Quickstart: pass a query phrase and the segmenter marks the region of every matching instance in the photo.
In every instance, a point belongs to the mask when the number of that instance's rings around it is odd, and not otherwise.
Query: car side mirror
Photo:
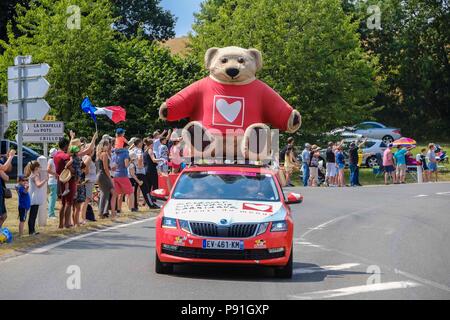
[[[284,202],[287,204],[298,204],[302,203],[303,199],[303,196],[301,194],[295,193],[290,192],[287,196],[287,201]]]
[[[169,195],[167,190],[162,188],[160,189],[158,189],[151,191],[151,196],[155,197],[155,198],[160,200],[167,201]]]

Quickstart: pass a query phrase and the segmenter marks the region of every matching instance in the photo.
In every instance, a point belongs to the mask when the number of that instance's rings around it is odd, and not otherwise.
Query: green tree
[[[378,88],[377,69],[377,61],[362,50],[357,31],[358,26],[342,9],[340,0],[286,0],[282,1],[270,0],[207,0],[203,4],[193,27],[196,35],[191,35],[191,44],[193,52],[200,61],[207,48],[214,46],[222,46],[235,45],[245,47],[255,47],[262,51],[265,64],[259,77],[270,85],[302,113],[303,121],[302,132],[317,133],[345,124],[350,124],[363,119],[368,119],[375,111],[372,104]]]
[[[367,11],[368,6],[372,5],[372,1],[344,1],[344,7],[360,24],[359,30],[366,51],[379,57],[381,74],[386,80],[386,90],[381,91],[376,100],[376,104],[381,107],[377,113],[377,117],[388,124],[400,127],[403,134],[420,139],[432,139],[449,140],[450,114],[450,8],[448,1],[444,0],[423,1],[419,0],[387,0],[373,3],[380,6],[381,16],[381,29],[371,29],[367,27],[366,19],[369,15]]]
[[[7,26],[8,22],[13,22],[16,15],[16,5],[19,4],[23,6],[27,5],[29,1],[27,0],[2,0],[0,3],[0,40],[7,41]],[[17,29],[15,28],[15,24],[12,24],[13,30],[17,33]],[[0,54],[3,50],[0,46]]]
[[[162,47],[157,43],[140,37],[126,38],[111,27],[114,22],[109,0],[100,0],[93,2],[89,0],[41,0],[30,4],[29,10],[19,7],[16,23],[22,35],[16,37],[9,24],[9,42],[0,42],[6,51],[0,57],[0,68],[3,70],[12,65],[15,56],[32,54],[34,63],[47,63],[52,67],[47,77],[51,85],[47,100],[52,108],[50,112],[65,123],[67,129],[73,129],[80,135],[92,135],[94,128],[94,123],[87,114],[82,113],[80,104],[84,96],[88,95],[93,103],[99,107],[114,105],[122,105],[127,111],[127,121],[118,125],[127,129],[129,135],[142,134],[157,126],[168,125],[158,121],[158,108],[163,101],[182,88],[197,79],[202,68],[191,58],[186,59],[171,55],[168,49]],[[98,125],[100,133],[112,133],[115,126],[108,118],[99,116]],[[6,71],[0,74],[0,101],[7,101],[7,88]],[[74,19],[76,10],[67,10],[72,5],[77,5],[80,9],[81,22],[78,30]]]
[[[160,5],[160,0],[111,0],[113,4],[113,10],[114,16],[118,18],[114,24],[115,28],[127,37],[132,37],[141,34],[147,39],[152,40],[167,40],[175,36],[174,26],[175,28],[176,19],[169,10],[164,10]]]

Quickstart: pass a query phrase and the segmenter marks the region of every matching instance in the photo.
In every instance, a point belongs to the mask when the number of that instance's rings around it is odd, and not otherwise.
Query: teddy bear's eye
[[[238,58],[238,62],[242,64],[243,62],[244,64],[245,60],[243,57],[239,57],[241,58]]]
[[[224,58],[220,61],[223,63],[227,63],[228,61],[228,59],[226,58]]]

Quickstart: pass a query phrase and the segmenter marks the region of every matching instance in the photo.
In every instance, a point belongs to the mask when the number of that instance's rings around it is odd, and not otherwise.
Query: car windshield
[[[172,195],[172,199],[221,199],[253,201],[279,201],[279,196],[274,179],[270,174],[235,172],[206,171],[204,172],[190,172],[182,174],[176,185]]]

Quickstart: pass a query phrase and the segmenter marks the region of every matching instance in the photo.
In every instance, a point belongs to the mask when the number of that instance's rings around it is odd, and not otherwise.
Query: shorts
[[[429,162],[428,165],[428,169],[432,172],[436,172],[437,170],[437,163],[435,162]]]
[[[385,172],[387,173],[391,173],[395,171],[395,169],[393,165],[387,165],[389,166],[384,166]]]
[[[94,182],[88,182],[85,184],[86,192],[86,198],[92,199],[93,195],[93,191],[95,184]]]
[[[338,165],[338,169],[341,170],[345,168],[345,164],[341,163],[339,164]]]
[[[24,222],[26,221],[27,213],[29,209],[21,208],[19,206],[18,210],[19,214],[19,218],[20,222]]]
[[[77,185],[75,179],[71,179],[68,183],[70,192],[62,198],[62,205],[64,206],[65,204],[72,205],[74,201],[77,191]],[[59,191],[62,192],[62,190],[65,190],[64,185],[63,183],[59,182],[58,183],[60,184],[60,188]]]
[[[330,162],[326,164],[326,177],[335,177],[337,173],[337,170],[336,163],[332,163]]]
[[[115,177],[114,179],[113,177],[114,187],[114,188],[117,194],[124,194],[128,195],[133,193],[134,190],[128,177]]]
[[[310,173],[309,178],[312,180],[316,180],[317,182],[318,176],[318,167],[309,167]]]
[[[406,173],[406,164],[400,164],[402,165],[397,165],[396,172],[397,174],[401,175],[405,175]]]

